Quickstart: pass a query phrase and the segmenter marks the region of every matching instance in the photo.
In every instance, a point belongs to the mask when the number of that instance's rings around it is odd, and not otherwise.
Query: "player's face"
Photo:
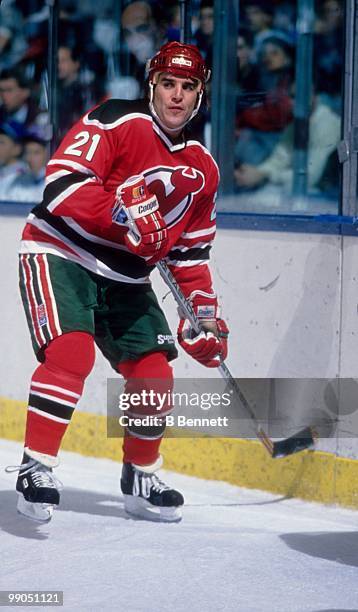
[[[161,73],[156,82],[153,101],[155,109],[163,125],[173,130],[178,127],[178,132],[171,131],[172,135],[180,134],[181,126],[188,120],[195,106],[197,100],[197,96],[201,88],[201,83],[196,80],[177,77],[167,73]]]

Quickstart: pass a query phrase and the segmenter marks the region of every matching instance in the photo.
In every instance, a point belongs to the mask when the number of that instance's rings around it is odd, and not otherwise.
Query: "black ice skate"
[[[60,498],[59,489],[61,485],[60,481],[53,475],[52,468],[57,466],[59,462],[57,458],[34,451],[26,448],[25,451],[22,464],[18,466],[10,466],[6,468],[6,472],[12,472],[19,471],[16,487],[18,494],[18,498],[17,509],[19,513],[26,517],[39,522],[47,522],[51,520],[54,508],[59,504]]]
[[[125,510],[130,514],[149,520],[155,521],[176,522],[180,521],[182,517],[181,512],[181,507],[184,503],[184,499],[181,493],[170,487],[161,481],[155,473],[162,465],[162,458],[150,466],[140,466],[129,463],[123,463],[121,482],[121,489],[123,494]]]

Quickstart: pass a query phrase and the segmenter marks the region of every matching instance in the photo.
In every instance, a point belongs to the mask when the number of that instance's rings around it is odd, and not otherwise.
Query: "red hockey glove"
[[[160,260],[166,253],[166,248],[168,240],[168,235],[167,228],[159,209],[159,205],[156,196],[150,194],[147,187],[143,176],[135,176],[124,183],[117,188],[117,203],[114,210],[113,221],[121,224],[125,223],[129,228],[124,237],[126,245],[131,252],[147,259],[147,262],[150,266]]]
[[[181,318],[178,329],[178,341],[182,348],[193,358],[202,364],[207,367],[218,367],[222,360],[226,359],[228,350],[227,341],[229,331],[225,321],[218,316],[218,306],[216,296],[199,291],[194,291],[189,298],[193,306],[195,312],[201,323],[202,331],[198,334],[193,330],[190,323],[187,319]]]

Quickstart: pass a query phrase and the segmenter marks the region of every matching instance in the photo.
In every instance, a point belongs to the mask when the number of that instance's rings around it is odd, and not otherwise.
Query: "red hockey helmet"
[[[163,45],[154,57],[147,61],[147,72],[149,77],[149,81],[153,81],[154,74],[158,72],[166,72],[182,78],[192,78],[201,81],[203,85],[210,77],[210,72],[207,68],[199,50],[195,45],[179,43],[180,42],[170,42]]]

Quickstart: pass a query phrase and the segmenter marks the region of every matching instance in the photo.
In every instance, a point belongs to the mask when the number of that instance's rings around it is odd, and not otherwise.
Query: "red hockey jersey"
[[[96,274],[127,283],[147,283],[153,266],[148,266],[143,258],[132,254],[125,245],[123,238],[127,228],[112,221],[117,187],[132,176],[143,174],[150,192],[157,196],[160,209],[168,228],[169,239],[166,260],[186,295],[196,288],[211,293],[211,278],[207,264],[211,244],[215,234],[215,200],[219,176],[217,166],[209,152],[198,141],[186,140],[175,146],[151,117],[146,101],[131,101],[109,100],[86,115],[72,128],[48,163],[43,201],[29,213],[20,248],[21,253],[51,253],[78,263]]]

